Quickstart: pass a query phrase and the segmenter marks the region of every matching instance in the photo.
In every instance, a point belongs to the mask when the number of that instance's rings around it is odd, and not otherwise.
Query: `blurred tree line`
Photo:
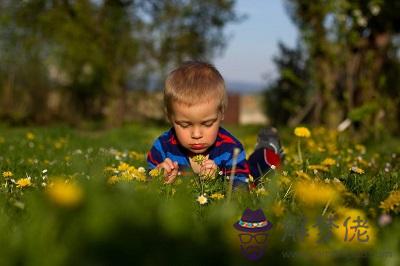
[[[400,62],[399,57],[400,33],[400,1],[369,0],[365,1],[357,0],[284,0],[288,13],[299,30],[298,45],[292,49],[280,43],[280,54],[274,59],[279,73],[279,78],[271,84],[265,94],[268,111],[274,124],[287,124],[294,126],[300,123],[324,124],[335,128],[347,119],[352,122],[350,129],[368,135],[379,135],[383,132],[399,133],[400,110]]]
[[[46,123],[57,119],[77,123],[85,119],[107,120],[117,125],[122,123],[126,94],[129,89],[144,89],[156,78],[163,76],[170,67],[188,59],[209,59],[223,48],[225,44],[223,29],[227,24],[241,19],[233,11],[235,0],[106,0],[26,0],[22,1],[0,0],[0,118],[13,123]]]

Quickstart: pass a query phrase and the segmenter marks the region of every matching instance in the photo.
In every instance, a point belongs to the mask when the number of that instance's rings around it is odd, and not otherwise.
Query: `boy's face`
[[[219,101],[215,99],[210,99],[209,101],[201,102],[190,106],[182,103],[173,103],[172,107],[173,113],[170,117],[171,122],[175,130],[178,140],[182,146],[191,152],[197,154],[205,152],[210,147],[214,144],[217,136],[219,127],[224,116],[218,110]]]

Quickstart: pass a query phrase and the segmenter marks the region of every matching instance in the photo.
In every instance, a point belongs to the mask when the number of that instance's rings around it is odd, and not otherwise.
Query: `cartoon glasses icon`
[[[257,243],[260,244],[264,243],[266,241],[268,234],[264,233],[252,234],[248,234],[242,233],[244,234],[239,234],[239,236],[241,243],[250,243],[252,241],[253,237]]]

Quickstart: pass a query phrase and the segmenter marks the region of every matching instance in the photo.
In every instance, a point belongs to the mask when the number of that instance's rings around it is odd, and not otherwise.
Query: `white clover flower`
[[[375,16],[379,14],[381,10],[380,6],[376,5],[372,5],[374,4],[370,5],[369,6],[369,7],[371,14]]]
[[[333,180],[333,182],[340,183],[342,182],[337,178],[335,177]]]
[[[362,27],[365,27],[367,24],[367,19],[364,17],[358,17],[357,20],[357,24]]]
[[[392,221],[392,217],[388,214],[382,214],[379,218],[378,223],[381,227],[385,226],[391,223]]]
[[[204,195],[200,195],[197,199],[196,201],[199,202],[200,205],[203,205],[207,203],[208,201],[208,200]]]
[[[49,170],[45,169],[41,172],[44,174],[48,172],[47,171]]]

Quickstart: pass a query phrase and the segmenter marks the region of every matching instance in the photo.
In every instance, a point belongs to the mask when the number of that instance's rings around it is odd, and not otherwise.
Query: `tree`
[[[296,49],[291,49],[282,43],[279,43],[279,54],[273,59],[280,75],[277,80],[270,84],[268,88],[265,92],[266,107],[266,111],[270,118],[272,124],[279,125],[297,123],[292,121],[304,120],[303,119],[307,112],[302,111],[302,107],[305,106],[308,98],[305,93],[310,85],[309,80],[309,74],[307,68],[306,56],[299,44]],[[296,114],[301,114],[301,117],[297,118]]]
[[[399,126],[399,87],[398,83],[388,84],[388,80],[394,81],[393,71],[398,70],[399,63],[397,38],[399,34],[399,19],[397,15],[400,10],[400,4],[396,1],[386,1],[372,0],[368,1],[348,0],[322,0],[309,2],[304,0],[285,0],[288,12],[300,31],[300,41],[307,56],[308,81],[309,87],[296,87],[309,97],[300,114],[304,112],[308,115],[300,116],[303,120],[291,120],[293,125],[300,122],[324,123],[330,127],[336,127],[344,118],[350,118],[357,129],[364,132],[377,133],[382,130],[385,123],[393,126],[384,128],[399,132]]]
[[[108,115],[110,121],[120,124],[123,119],[125,95],[129,84],[135,84],[135,88],[142,88],[152,76],[162,76],[170,67],[190,58],[209,59],[224,46],[223,28],[228,23],[238,21],[239,17],[233,11],[235,0],[193,0],[139,1],[117,0],[92,1],[88,0],[46,0],[14,1],[0,0],[1,13],[0,20],[0,61],[9,62],[13,67],[2,67],[0,75],[2,94],[11,102],[17,98],[17,91],[21,91],[28,100],[24,103],[32,107],[36,105],[41,108],[31,108],[25,113],[25,118],[36,120],[38,114],[46,113],[43,109],[50,91],[57,90],[62,92],[64,105],[66,109],[65,114],[87,118],[101,119]],[[2,109],[0,113],[4,116],[10,116],[9,111]],[[21,58],[21,64],[14,64],[15,58]],[[27,76],[20,76],[25,71]],[[23,85],[16,80],[23,80]],[[25,66],[32,65],[32,69]]]

